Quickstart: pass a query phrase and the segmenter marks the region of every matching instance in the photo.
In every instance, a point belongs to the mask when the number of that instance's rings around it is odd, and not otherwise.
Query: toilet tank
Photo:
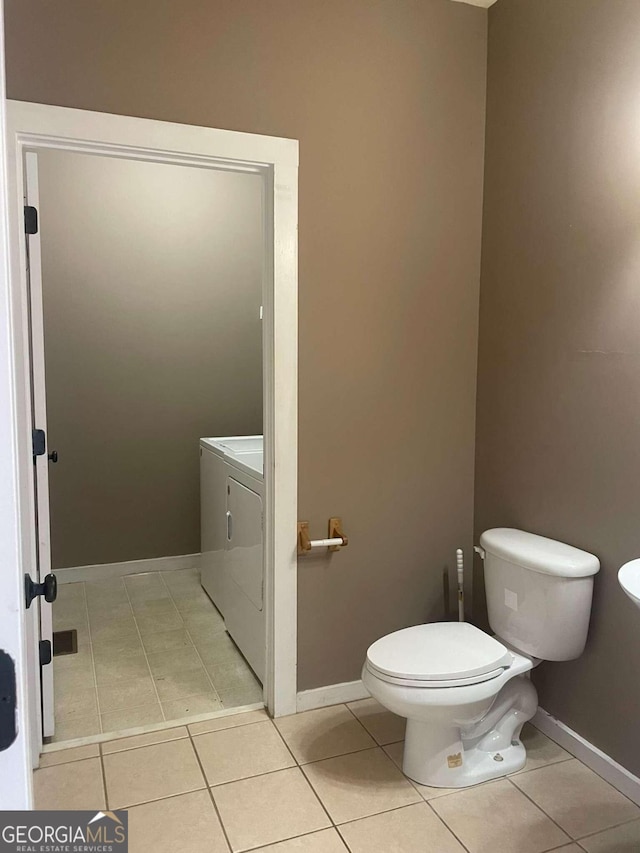
[[[593,555],[568,545],[523,531],[507,528],[496,528],[484,532],[479,540],[483,550],[485,585],[489,622],[495,634],[519,651],[540,659],[556,661],[571,660],[582,655],[586,641],[590,616],[594,576],[599,570],[599,560]]]

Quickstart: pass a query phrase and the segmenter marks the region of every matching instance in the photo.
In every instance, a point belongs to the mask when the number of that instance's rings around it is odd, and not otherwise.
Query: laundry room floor
[[[128,810],[130,853],[171,853],[182,849],[194,853],[223,853],[258,850],[274,853],[541,853],[636,853],[640,848],[640,808],[575,758],[528,724],[522,734],[529,755],[525,770],[506,778],[462,790],[435,789],[411,783],[400,771],[405,722],[385,711],[371,699],[281,718],[272,723],[264,710],[244,712],[149,734],[47,753],[35,775],[36,808],[46,809]]]
[[[262,687],[226,632],[222,617],[202,588],[197,568],[126,576],[104,581],[61,584],[53,609],[54,631],[77,629],[77,654],[55,655],[53,663],[56,729],[54,742],[125,730],[241,706],[262,701]]]

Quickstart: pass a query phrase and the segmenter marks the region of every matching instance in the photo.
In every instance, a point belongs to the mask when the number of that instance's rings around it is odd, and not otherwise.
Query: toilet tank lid
[[[508,528],[496,528],[485,531],[480,538],[480,544],[486,552],[518,565],[536,572],[569,578],[589,577],[599,572],[600,564],[598,558],[591,554],[561,542],[520,530]]]

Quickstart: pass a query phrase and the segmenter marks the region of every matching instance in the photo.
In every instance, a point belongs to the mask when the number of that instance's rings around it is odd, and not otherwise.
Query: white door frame
[[[0,1],[0,448],[0,589],[0,649],[9,654],[15,665],[17,676],[16,738],[10,747],[0,753],[0,809],[22,810],[33,808],[32,771],[29,703],[26,673],[26,614],[24,603],[24,573],[31,564],[28,560],[29,550],[23,547],[28,531],[23,523],[30,510],[21,503],[19,483],[19,460],[21,448],[18,412],[23,403],[23,379],[16,369],[15,351],[20,342],[16,340],[15,327],[20,318],[15,315],[9,263],[9,249],[8,172],[6,142],[6,118],[3,19]]]
[[[264,689],[267,706],[274,717],[296,712],[297,667],[297,562],[296,533],[297,511],[297,215],[298,142],[293,140],[17,101],[7,101],[7,178],[9,205],[9,253],[11,265],[7,308],[0,321],[10,320],[10,363],[15,391],[9,409],[3,409],[13,433],[17,459],[12,460],[18,493],[21,560],[14,560],[12,584],[22,584],[23,573],[35,564],[35,513],[31,443],[31,405],[29,390],[28,306],[23,218],[24,179],[23,156],[26,149],[56,149],[124,158],[262,174],[267,192],[265,209],[266,251],[263,322],[265,470],[265,565],[267,613],[267,672]],[[1,465],[8,463],[3,451]]]

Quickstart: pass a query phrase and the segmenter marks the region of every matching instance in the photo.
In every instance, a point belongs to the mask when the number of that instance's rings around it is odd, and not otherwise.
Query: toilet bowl
[[[519,738],[522,725],[536,713],[537,693],[526,675],[537,661],[511,651],[504,645],[468,623],[434,623],[405,629],[376,642],[370,647],[362,674],[363,683],[374,698],[391,711],[407,719],[403,765],[404,774],[418,783],[435,787],[464,787],[514,772],[524,767],[526,752]]]
[[[431,787],[462,788],[515,772],[525,766],[526,752],[520,738],[522,726],[537,713],[537,695],[528,673],[542,660],[568,660],[580,656],[586,643],[593,584],[600,563],[595,556],[559,542],[517,530],[499,528],[482,534],[480,552],[484,561],[488,614],[493,636],[466,622],[432,623],[405,628],[380,639],[369,646],[361,677],[370,694],[389,710],[407,719],[402,772],[415,781]]]

